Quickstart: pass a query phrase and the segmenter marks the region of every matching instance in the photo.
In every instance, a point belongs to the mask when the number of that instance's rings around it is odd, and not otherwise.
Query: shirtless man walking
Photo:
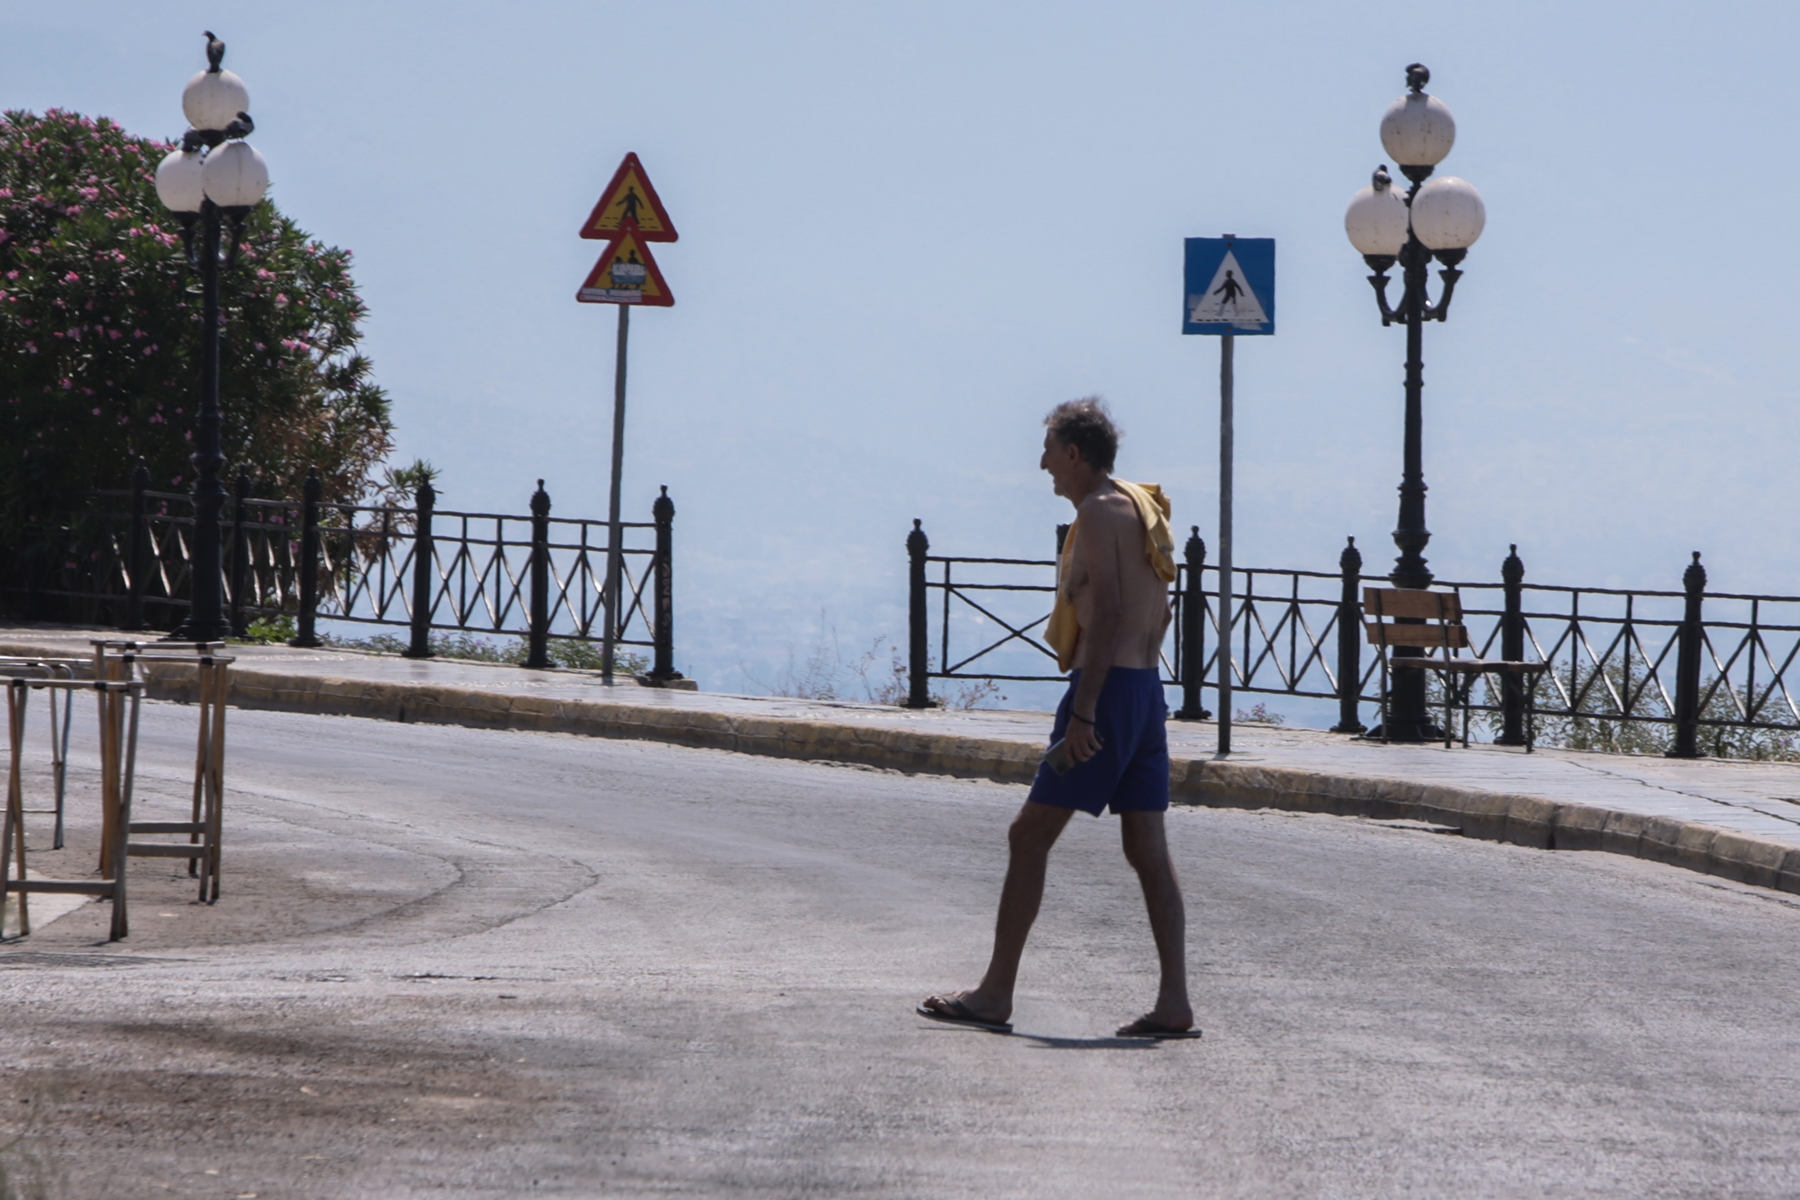
[[[1120,816],[1124,854],[1140,878],[1160,963],[1161,981],[1154,1007],[1116,1032],[1120,1037],[1198,1037],[1186,988],[1184,904],[1166,842],[1164,817],[1169,801],[1169,761],[1165,731],[1166,709],[1158,665],[1160,648],[1170,617],[1166,582],[1174,576],[1171,540],[1159,490],[1110,478],[1119,436],[1104,405],[1096,397],[1061,404],[1048,415],[1041,467],[1051,476],[1056,494],[1069,500],[1078,514],[1064,542],[1055,612],[1046,635],[1071,681],[1054,719],[1051,743],[1063,739],[1075,765],[1063,775],[1043,763],[1027,800],[1009,829],[1010,860],[1002,889],[992,958],[980,984],[962,991],[930,996],[917,1008],[920,1016],[1007,1033],[1020,959],[1042,899],[1049,852],[1076,810],[1097,816],[1108,806]]]

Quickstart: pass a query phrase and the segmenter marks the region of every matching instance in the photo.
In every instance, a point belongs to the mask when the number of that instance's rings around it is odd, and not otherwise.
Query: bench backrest
[[[1461,624],[1463,615],[1459,597],[1455,594],[1418,589],[1379,588],[1365,587],[1363,593],[1365,616],[1372,619],[1395,618],[1435,620]]]
[[[1463,624],[1460,598],[1455,594],[1416,589],[1387,589],[1368,587],[1363,590],[1366,635],[1370,644],[1387,647],[1402,646],[1429,649],[1462,649],[1470,645],[1467,629]],[[1416,621],[1439,622],[1435,624],[1412,624]]]

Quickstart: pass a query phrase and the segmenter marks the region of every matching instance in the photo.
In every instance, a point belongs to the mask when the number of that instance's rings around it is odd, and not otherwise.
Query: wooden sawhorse
[[[144,684],[135,680],[10,679],[6,679],[9,740],[9,773],[5,815],[0,824],[0,905],[10,894],[19,894],[20,935],[30,934],[28,895],[32,892],[109,896],[113,904],[110,940],[117,941],[128,935],[125,836],[130,821],[140,706]],[[26,707],[30,692],[93,689],[98,698],[103,842],[110,852],[102,857],[99,879],[71,880],[32,879],[28,877],[24,819],[22,764]]]
[[[197,705],[199,717],[191,818],[187,821],[135,821],[128,824],[126,854],[133,856],[188,858],[190,876],[198,879],[200,902],[211,904],[219,900],[221,859],[224,755],[225,751],[225,701],[229,685],[228,671],[235,658],[215,653],[224,643],[148,643],[95,640],[95,673],[103,678],[143,679],[140,666],[149,663],[194,664],[197,674]],[[189,843],[130,841],[129,834],[188,834]],[[194,650],[194,657],[175,651]]]
[[[65,690],[62,695],[60,720],[54,695],[49,702],[49,720],[53,785],[53,807],[46,809],[24,809],[25,814],[54,816],[52,849],[63,849],[65,842],[65,806],[68,750],[72,714],[73,690]],[[74,679],[78,670],[86,665],[86,660],[77,658],[48,658],[25,656],[0,656],[0,674],[9,676],[22,671],[40,672],[40,677]]]

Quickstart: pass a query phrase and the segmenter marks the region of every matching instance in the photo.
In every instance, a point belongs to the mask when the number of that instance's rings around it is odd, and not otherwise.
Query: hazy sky
[[[1480,187],[1490,214],[1447,323],[1426,329],[1426,456],[1433,567],[1445,578],[1492,578],[1512,541],[1536,581],[1674,587],[1690,550],[1703,549],[1715,588],[1800,593],[1794,451],[1800,429],[1796,311],[1795,7],[1770,3],[1257,4],[591,3],[9,4],[0,20],[0,103],[110,115],[140,134],[180,134],[179,92],[214,28],[246,83],[279,204],[320,239],[354,249],[377,376],[394,398],[401,453],[443,468],[444,506],[523,509],[536,478],[546,477],[558,514],[604,516],[615,310],[572,300],[600,247],[575,233],[624,151],[639,153],[682,233],[655,253],[678,303],[634,318],[626,508],[640,517],[665,482],[678,505],[678,660],[711,688],[744,689],[811,644],[823,610],[849,656],[879,635],[904,633],[904,536],[916,516],[945,552],[1044,555],[1066,510],[1036,468],[1041,415],[1055,401],[1096,391],[1109,398],[1127,431],[1119,473],[1167,486],[1180,524],[1214,535],[1217,339],[1179,336],[1182,237],[1226,232],[1279,239],[1280,334],[1238,343],[1238,562],[1332,569],[1346,533],[1387,562],[1399,471],[1403,331],[1383,330],[1341,212],[1382,156],[1376,124],[1417,58],[1459,123],[1456,150],[1440,168]]]

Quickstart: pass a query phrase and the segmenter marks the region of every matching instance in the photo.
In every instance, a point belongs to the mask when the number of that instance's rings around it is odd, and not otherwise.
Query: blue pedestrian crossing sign
[[[1270,335],[1275,332],[1275,240],[1271,238],[1242,238],[1228,236],[1219,238],[1189,238],[1185,240],[1185,292],[1182,334]]]

